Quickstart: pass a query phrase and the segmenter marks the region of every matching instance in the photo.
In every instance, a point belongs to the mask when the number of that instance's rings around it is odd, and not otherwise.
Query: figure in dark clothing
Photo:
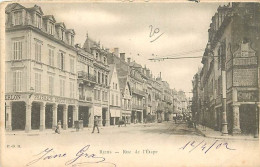
[[[97,115],[96,117],[95,115],[94,120],[94,124],[92,133],[94,133],[95,129],[96,126],[97,129],[99,134],[98,122],[99,122]]]

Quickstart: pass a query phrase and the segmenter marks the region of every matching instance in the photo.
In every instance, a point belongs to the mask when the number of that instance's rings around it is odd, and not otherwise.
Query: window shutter
[[[51,60],[51,55],[52,57],[51,53],[51,49],[49,49],[49,65],[52,65]]]
[[[18,90],[21,91],[22,79],[22,75],[21,71],[18,71]]]
[[[61,57],[60,59],[61,53],[58,53],[57,58],[57,65],[60,70],[61,66],[60,61]]]
[[[16,92],[16,71],[14,71],[13,74],[13,91]]]
[[[18,42],[19,46],[19,59],[22,59],[22,41],[20,41]]]
[[[13,11],[12,16],[12,25],[16,24],[15,23],[15,16]]]
[[[38,53],[39,61],[40,63],[41,61],[41,44],[38,44],[39,49],[38,47],[39,51]]]

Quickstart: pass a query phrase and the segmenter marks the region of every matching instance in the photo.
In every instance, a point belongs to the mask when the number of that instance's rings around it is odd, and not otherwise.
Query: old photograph
[[[163,167],[194,166],[199,167],[232,166],[253,167],[260,166],[259,131],[260,87],[260,2],[203,2],[190,0],[181,2],[123,1],[112,2],[84,1],[73,2],[39,1],[1,2],[1,10],[1,107],[1,140],[0,167],[112,167]]]

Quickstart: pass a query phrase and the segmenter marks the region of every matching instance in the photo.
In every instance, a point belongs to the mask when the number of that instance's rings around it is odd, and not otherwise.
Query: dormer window
[[[41,29],[41,16],[38,14],[36,14],[36,27],[40,29]]]
[[[54,23],[50,22],[49,21],[48,28],[48,33],[52,35],[54,35]]]
[[[71,43],[69,44],[74,45],[74,36],[72,34],[71,39]]]
[[[96,60],[98,60],[99,55],[100,54],[96,53]]]
[[[22,23],[22,11],[18,11],[14,12],[14,25],[21,25]]]
[[[63,29],[61,29],[61,40],[64,41],[65,37],[65,33]]]
[[[106,57],[104,57],[104,64],[106,64]]]

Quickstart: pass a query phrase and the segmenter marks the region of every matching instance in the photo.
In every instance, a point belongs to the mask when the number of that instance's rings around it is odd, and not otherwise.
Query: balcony
[[[145,92],[141,90],[134,88],[132,90],[133,93],[141,96],[145,96]]]
[[[82,101],[92,102],[92,97],[90,97],[79,95],[79,100]]]
[[[79,71],[78,74],[78,79],[81,79],[88,82],[95,83],[96,81],[96,76],[93,75],[85,72],[83,71]]]

